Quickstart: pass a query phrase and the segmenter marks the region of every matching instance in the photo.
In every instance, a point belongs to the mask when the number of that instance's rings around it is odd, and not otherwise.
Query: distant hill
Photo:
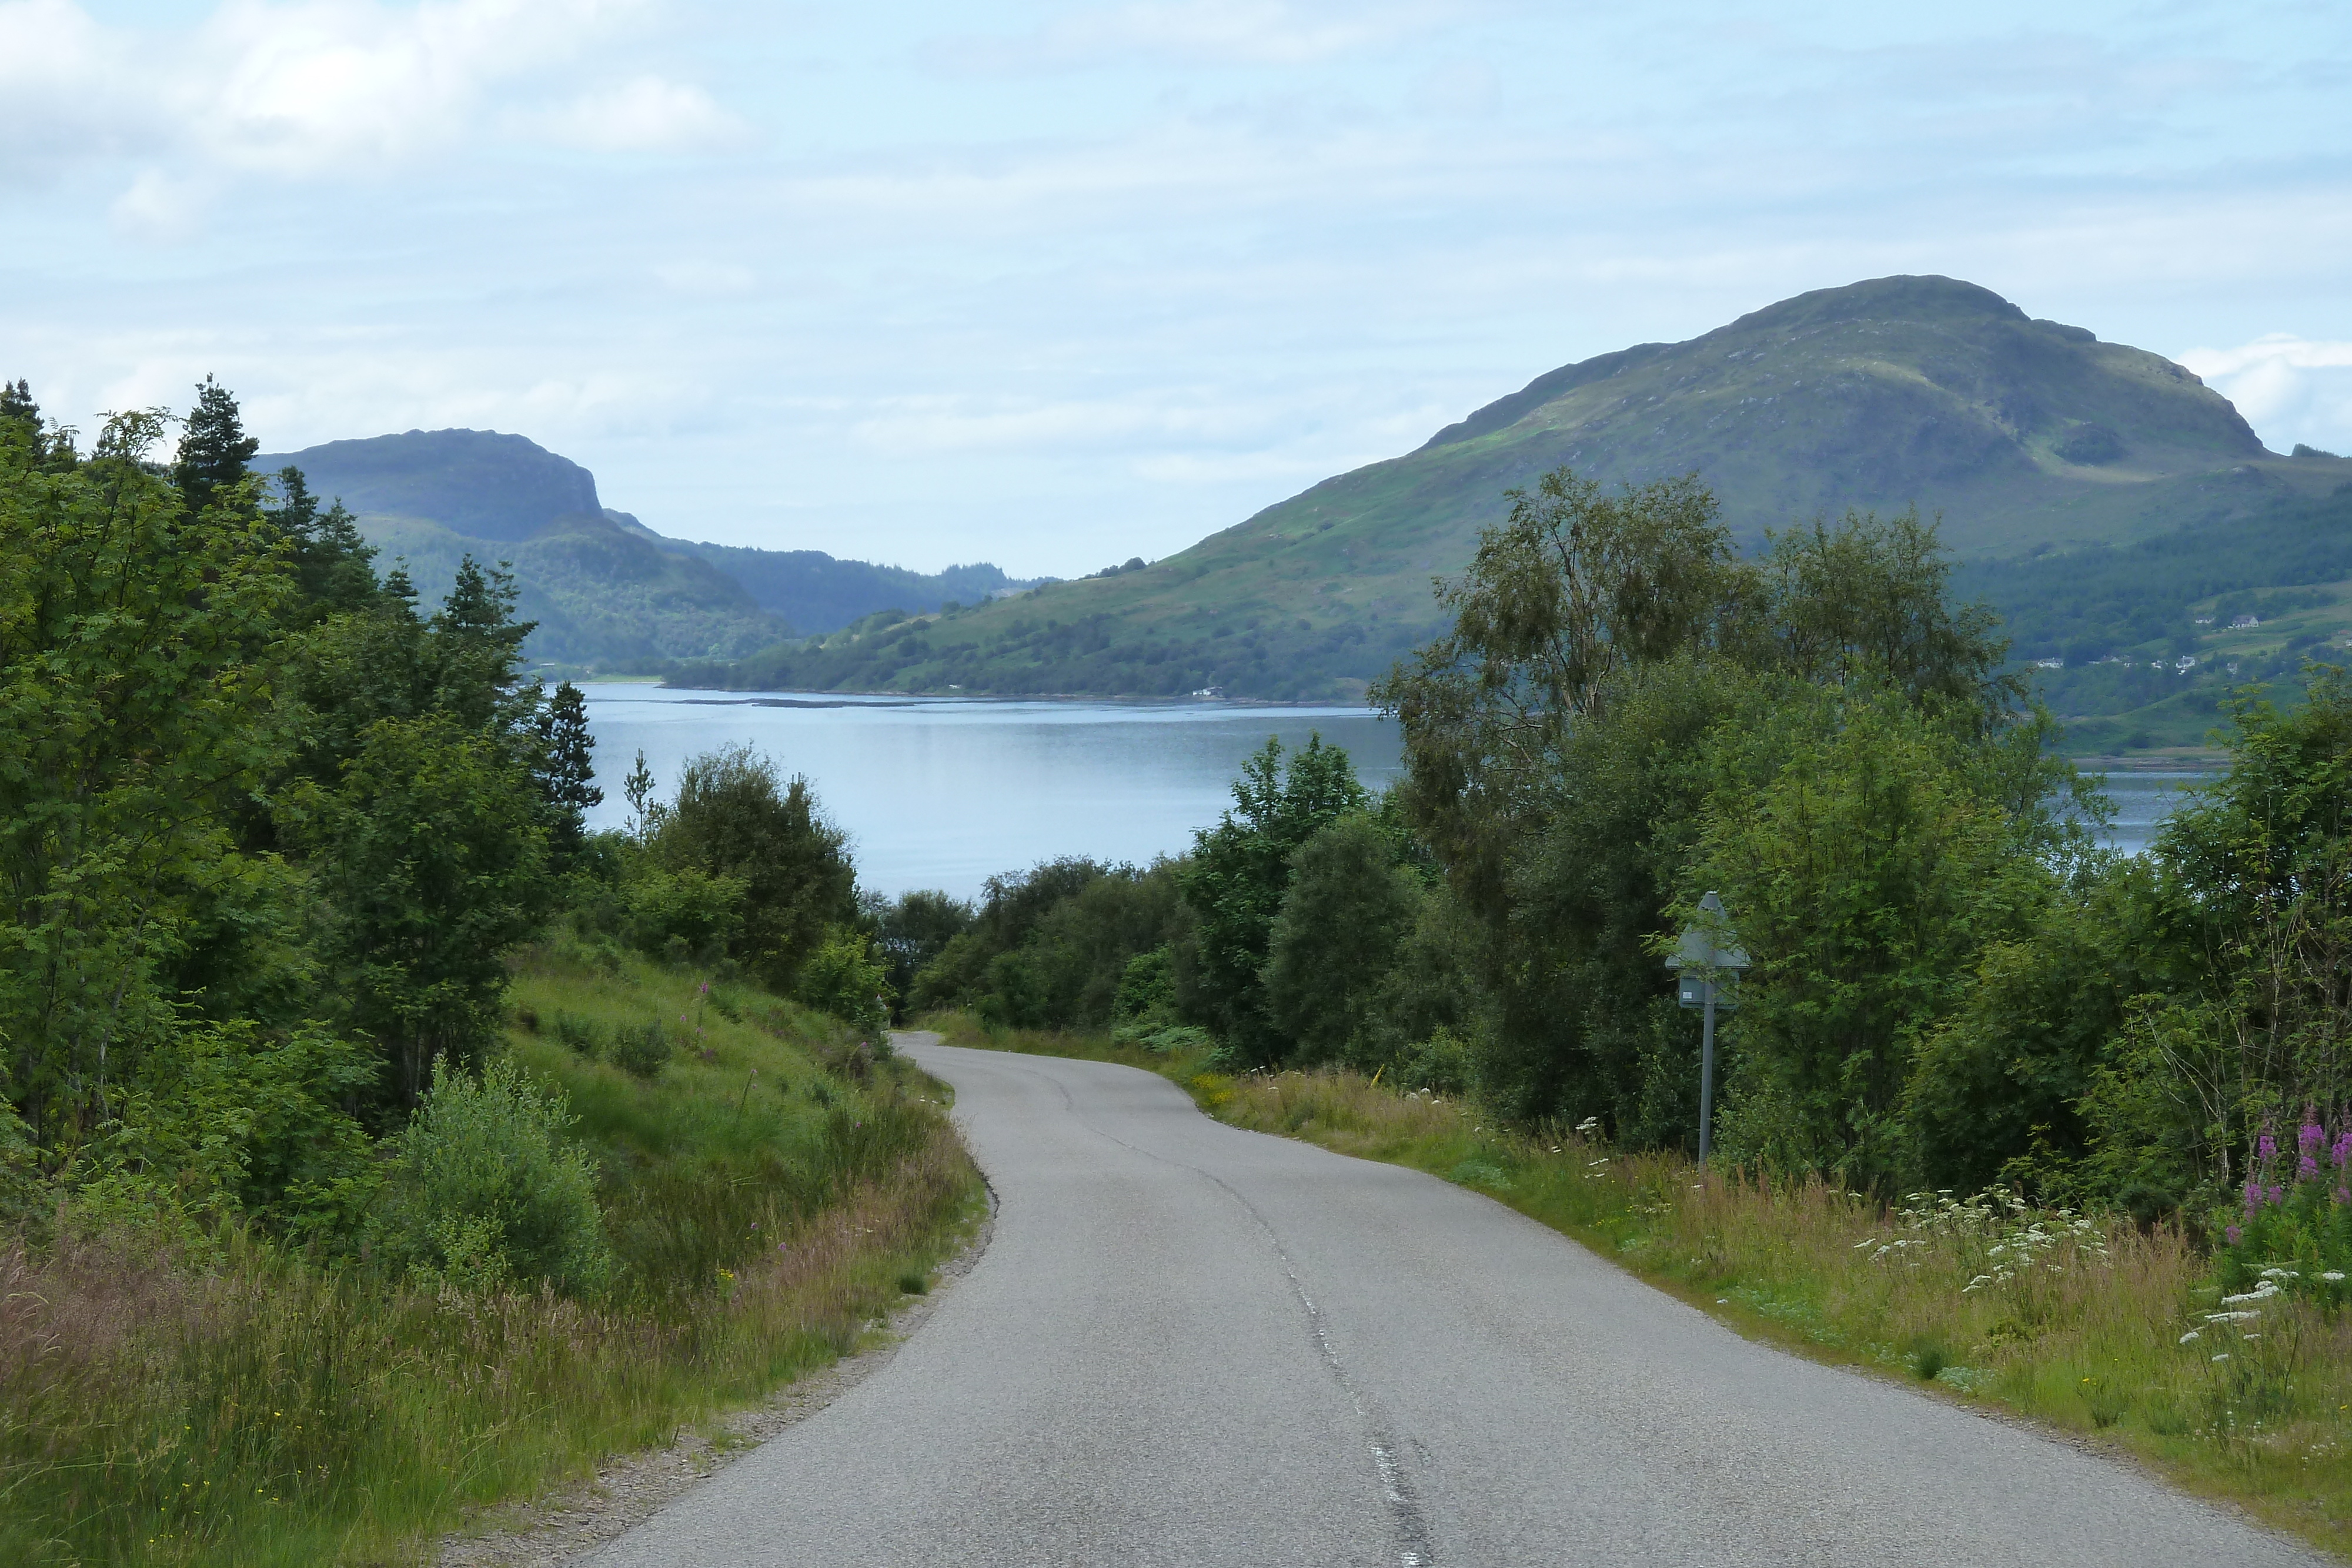
[[[816,550],[775,551],[677,540],[673,547],[688,550],[740,583],[761,607],[811,632],[832,632],[879,610],[898,609],[913,612],[933,612],[948,602],[971,604],[1034,585],[1039,580],[1013,580],[988,562],[952,566],[937,574],[917,573],[907,569],[838,559]]]
[[[250,466],[271,474],[289,464],[300,467],[314,492],[341,498],[360,517],[394,517],[429,520],[456,534],[480,540],[518,542],[530,538],[556,517],[599,514],[603,509],[591,472],[520,435],[461,428],[326,443],[294,454],[257,456]]]
[[[1850,507],[1940,513],[1945,540],[1964,561],[2061,554],[2251,517],[2352,481],[2352,461],[2269,454],[2230,402],[2171,361],[2027,314],[1988,289],[1949,278],[1898,277],[1801,295],[1684,343],[1641,345],[1556,370],[1436,434],[1417,451],[1332,478],[1150,567],[1050,587],[920,624],[877,625],[815,645],[783,645],[699,679],[794,687],[1170,695],[1204,688],[1267,698],[1350,696],[1439,624],[1429,580],[1465,565],[1478,532],[1506,510],[1505,491],[1562,464],[1609,484],[1695,472],[1717,492],[1737,537],[1752,547],[1766,528]]]
[[[533,537],[520,542],[470,538],[433,522],[363,514],[362,528],[380,550],[379,570],[403,560],[427,608],[446,593],[462,556],[509,562],[517,580],[520,617],[539,622],[525,650],[532,658],[569,664],[629,668],[645,662],[686,658],[734,658],[793,633],[788,622],[761,610],[734,579],[692,555],[665,549],[601,512],[567,515],[546,521]]]
[[[298,466],[315,494],[344,502],[381,553],[382,570],[401,559],[427,604],[445,594],[464,555],[512,563],[522,617],[541,622],[527,649],[536,659],[625,667],[679,659],[734,659],[797,633],[826,633],[887,608],[921,613],[1029,586],[982,562],[934,574],[841,559],[815,550],[772,551],[669,539],[626,513],[603,507],[593,473],[520,435],[468,430],[444,430],[331,442],[293,453],[257,456],[250,466],[266,475]]]

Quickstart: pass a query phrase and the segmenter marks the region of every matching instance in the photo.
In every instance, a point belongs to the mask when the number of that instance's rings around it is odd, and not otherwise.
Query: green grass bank
[[[2352,1331],[2344,1310],[2252,1286],[2225,1291],[2211,1260],[2177,1227],[2023,1209],[1993,1196],[1927,1195],[1891,1206],[1813,1180],[1781,1184],[1654,1153],[1622,1154],[1569,1128],[1507,1131],[1472,1103],[1397,1089],[1349,1071],[1227,1075],[1201,1050],[1163,1055],[1098,1033],[988,1030],[965,1014],[926,1019],[953,1044],[1121,1062],[1167,1075],[1220,1121],[1412,1168],[1476,1189],[1548,1225],[1748,1335],[1818,1359],[1912,1383],[1938,1396],[2020,1415],[2152,1468],[2188,1490],[2231,1502],[2337,1555],[2352,1555]]]
[[[828,1019],[760,991],[619,953],[562,944],[524,950],[515,965],[504,1051],[524,1078],[567,1099],[572,1138],[593,1158],[597,1204],[614,1259],[609,1283],[580,1300],[453,1277],[399,1279],[361,1259],[331,1263],[237,1228],[194,1232],[85,1224],[68,1200],[52,1241],[0,1249],[0,1560],[13,1564],[412,1563],[477,1510],[587,1477],[605,1456],[664,1443],[857,1347],[868,1323],[958,1246],[981,1211],[982,1187],[928,1081]]]

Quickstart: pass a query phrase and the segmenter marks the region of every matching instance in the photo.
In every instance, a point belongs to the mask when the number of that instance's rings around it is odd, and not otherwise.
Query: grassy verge
[[[2352,1327],[2341,1313],[2281,1297],[2223,1303],[2206,1260],[2177,1230],[2016,1211],[2000,1203],[1930,1198],[1896,1210],[1818,1182],[1763,1183],[1667,1155],[1620,1153],[1567,1130],[1534,1137],[1486,1124],[1475,1105],[1392,1090],[1349,1071],[1222,1076],[1199,1061],[1164,1059],[1100,1036],[992,1033],[956,1016],[929,1021],[958,1043],[1117,1061],[1166,1073],[1222,1121],[1419,1169],[1490,1194],[1749,1334],[1817,1357],[1915,1382],[1953,1399],[1993,1405],[2141,1458],[2190,1490],[2231,1500],[2337,1554],[2352,1554]]]
[[[619,1282],[601,1300],[414,1287],[355,1263],[327,1265],[235,1232],[204,1247],[159,1247],[122,1234],[73,1235],[45,1249],[0,1249],[0,1557],[10,1563],[228,1563],[248,1565],[411,1562],[474,1509],[587,1476],[604,1455],[664,1442],[855,1348],[869,1322],[954,1248],[978,1211],[979,1180],[922,1080],[903,1062],[876,1060],[826,1020],[749,989],[703,991],[695,976],[632,960],[606,968],[541,951],[517,974],[509,1050],[531,1075],[562,1087],[601,1171],[599,1200],[621,1264]],[[668,1042],[671,1059],[644,1076],[650,1040]],[[638,1071],[615,1063],[634,1040]]]

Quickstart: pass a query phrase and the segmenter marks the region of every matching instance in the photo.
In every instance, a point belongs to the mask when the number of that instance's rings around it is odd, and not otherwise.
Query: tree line
[[[1882,1192],[2013,1185],[2042,1198],[2205,1215],[2244,1183],[2263,1136],[2345,1113],[2352,995],[2352,688],[2340,667],[2306,664],[2297,707],[2242,688],[2225,710],[2231,769],[2185,804],[2140,857],[2101,847],[2104,797],[2050,749],[2056,726],[2013,670],[1993,614],[1957,600],[1931,524],[1859,513],[1791,528],[1744,559],[1695,479],[1606,489],[1562,469],[1524,492],[1441,596],[1453,624],[1374,689],[1403,735],[1402,779],[1375,796],[1333,747],[1265,748],[1242,770],[1231,810],[1182,856],[1140,869],[1064,860],[993,880],[973,908],[936,894],[905,900],[880,922],[915,1006],[965,1006],[1010,1027],[1108,1027],[1145,1045],[1213,1042],[1235,1069],[1339,1064],[1479,1098],[1522,1125],[1598,1124],[1622,1145],[1691,1147],[1697,1120],[1698,1023],[1677,1005],[1666,955],[1707,892],[1718,893],[1753,963],[1723,1033],[1715,1145],[1750,1169],[1821,1174]]]
[[[602,801],[582,693],[528,674],[511,577],[468,557],[439,606],[423,606],[401,565],[382,570],[347,509],[312,494],[299,469],[258,476],[235,397],[208,378],[184,422],[159,409],[111,414],[84,453],[78,432],[44,418],[26,383],[0,388],[0,1203],[12,1221],[36,1225],[68,1193],[139,1207],[205,1210],[346,1246],[387,1212],[384,1157],[436,1084],[479,1077],[505,1026],[509,958],[525,943],[556,936],[590,954],[630,948],[758,980],[855,1023],[879,1023],[887,982],[845,841],[803,781],[743,748],[698,758],[664,799],[637,758],[628,831],[590,832],[584,814]]]

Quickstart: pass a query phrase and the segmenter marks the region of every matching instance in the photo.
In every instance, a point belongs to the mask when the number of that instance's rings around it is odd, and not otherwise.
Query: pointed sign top
[[[1749,956],[1738,946],[1727,919],[1727,914],[1717,892],[1708,891],[1697,905],[1703,919],[1684,930],[1667,967],[1676,970],[1740,970],[1751,965]]]

